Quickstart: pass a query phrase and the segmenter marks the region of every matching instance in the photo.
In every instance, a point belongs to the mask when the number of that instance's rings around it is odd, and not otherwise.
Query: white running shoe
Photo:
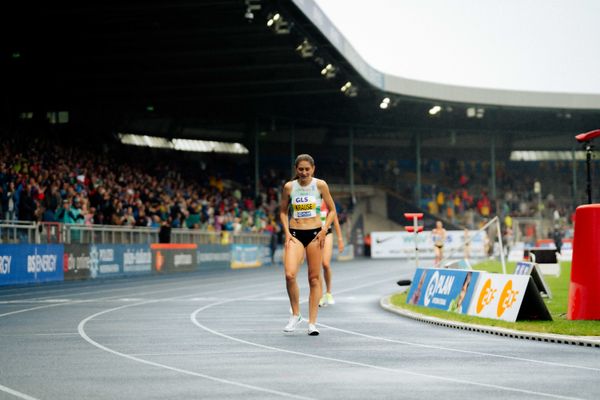
[[[326,300],[328,305],[334,305],[335,303],[335,301],[331,293],[326,293]]]
[[[312,336],[316,336],[319,335],[320,332],[319,331],[314,324],[309,324],[308,329],[308,335]]]
[[[300,314],[296,316],[292,315],[291,314],[288,324],[284,327],[284,332],[293,332],[302,321],[302,318]]]
[[[323,307],[327,306],[327,302],[326,297],[324,294],[319,301],[318,307],[319,305],[319,307]]]

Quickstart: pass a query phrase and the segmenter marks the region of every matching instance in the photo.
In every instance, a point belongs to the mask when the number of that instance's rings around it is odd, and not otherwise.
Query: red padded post
[[[589,204],[580,206],[576,209],[575,232],[573,243],[573,254],[567,318],[571,320],[600,320],[600,204]]]

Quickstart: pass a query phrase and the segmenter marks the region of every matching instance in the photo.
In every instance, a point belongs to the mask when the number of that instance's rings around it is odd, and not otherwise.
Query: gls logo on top
[[[310,217],[315,216],[313,214],[316,210],[316,199],[314,196],[310,196],[306,195],[307,196],[298,196],[294,197],[293,202],[293,208],[296,213],[297,217],[303,218],[304,217]]]

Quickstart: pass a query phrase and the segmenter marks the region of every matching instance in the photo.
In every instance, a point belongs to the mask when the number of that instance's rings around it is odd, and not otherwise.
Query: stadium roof
[[[123,126],[143,126],[150,130],[178,129],[184,136],[205,137],[207,129],[224,138],[228,133],[252,130],[255,121],[286,120],[302,124],[360,125],[371,131],[435,130],[514,132],[527,131],[577,133],[600,127],[600,110],[527,109],[441,101],[386,93],[368,83],[347,61],[308,18],[290,1],[257,0],[157,1],[87,2],[78,4],[18,2],[0,18],[3,39],[1,48],[3,115],[10,116],[27,111],[51,110],[71,112],[71,120],[85,119]]]

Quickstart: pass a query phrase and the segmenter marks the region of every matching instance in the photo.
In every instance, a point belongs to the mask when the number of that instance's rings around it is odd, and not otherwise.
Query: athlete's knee
[[[285,276],[286,282],[291,283],[295,282],[296,280],[296,273],[286,272]]]
[[[330,269],[330,261],[323,261],[322,265],[324,270],[329,271]]]
[[[310,275],[309,276],[309,284],[311,287],[315,287],[319,285],[320,285],[320,276],[317,274],[312,274]]]

